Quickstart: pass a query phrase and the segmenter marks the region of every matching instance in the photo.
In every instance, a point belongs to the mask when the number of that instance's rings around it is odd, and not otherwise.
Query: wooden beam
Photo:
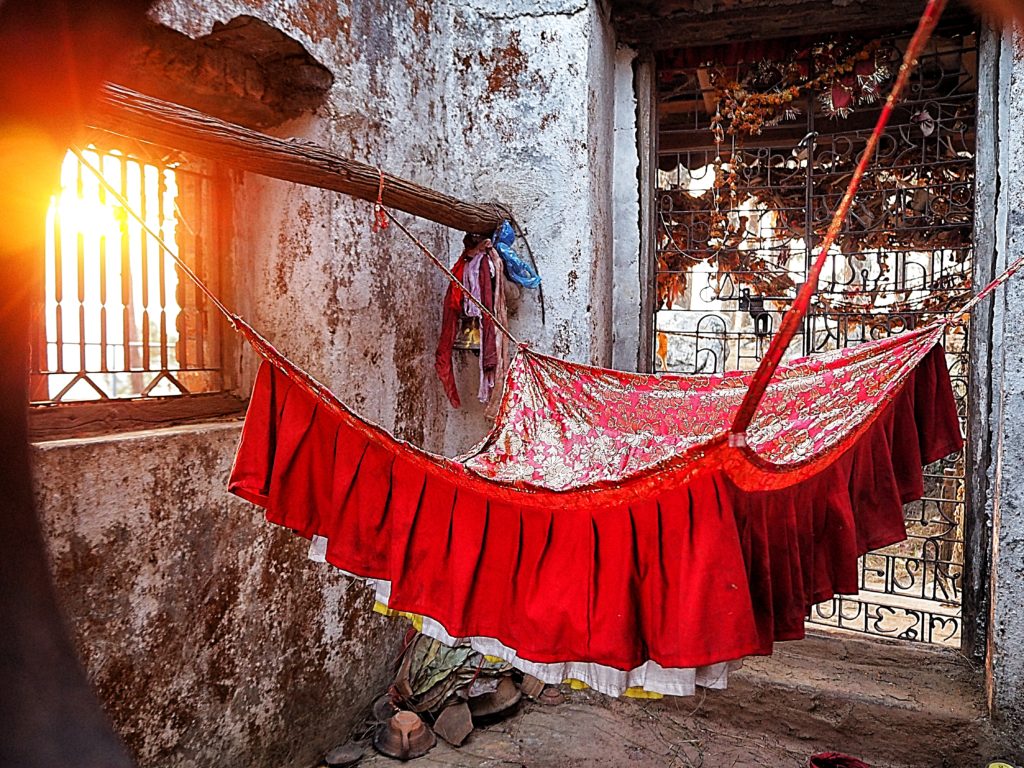
[[[141,94],[126,88],[109,83],[104,86],[97,106],[87,120],[88,125],[121,135],[143,139],[175,149],[209,158],[229,167],[291,182],[340,192],[368,201],[376,201],[378,192],[379,170],[373,166],[336,155],[313,143],[281,139],[210,116],[196,110]],[[383,200],[386,207],[403,211],[461,231],[490,234],[510,214],[501,205],[469,203],[385,172]]]
[[[708,115],[713,115],[717,108],[719,98],[712,85],[710,74],[706,68],[697,68],[697,77],[706,111]]]
[[[708,3],[706,11],[696,11],[691,0],[669,0],[658,4],[617,1],[613,3],[613,21],[619,42],[651,50],[661,50],[751,41],[837,33],[870,33],[911,28],[917,23],[924,2],[904,0],[854,0],[841,4],[827,0],[798,0],[791,2],[772,0],[734,5],[718,0]],[[944,14],[944,24],[973,17],[964,4],[952,2]]]

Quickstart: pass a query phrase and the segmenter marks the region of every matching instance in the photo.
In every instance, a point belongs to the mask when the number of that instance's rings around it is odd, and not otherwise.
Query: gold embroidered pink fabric
[[[624,480],[691,451],[726,431],[752,376],[745,371],[713,376],[639,375],[575,364],[523,349],[512,363],[505,397],[495,428],[475,449],[460,459],[469,470],[489,479],[562,491],[602,481]],[[934,326],[823,355],[799,359],[780,369],[759,408],[747,436],[748,446],[762,462],[790,469],[799,464],[820,459],[852,443],[877,412],[888,403],[925,354],[936,345],[943,327]]]

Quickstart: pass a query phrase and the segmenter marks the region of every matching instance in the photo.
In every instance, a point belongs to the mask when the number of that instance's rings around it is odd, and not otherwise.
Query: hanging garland
[[[764,128],[797,118],[802,113],[796,104],[809,93],[817,97],[827,117],[848,117],[856,106],[875,103],[880,99],[882,84],[892,76],[893,50],[875,39],[865,45],[833,40],[817,45],[787,61],[762,60],[754,63],[741,80],[727,80],[721,69],[711,69],[709,73],[719,107],[710,125],[717,139],[725,135],[748,136],[759,135]]]
[[[855,108],[879,102],[886,82],[893,76],[900,49],[891,42],[832,40],[795,51],[781,62],[766,58],[739,68],[721,63],[704,65],[717,106],[709,125],[717,150],[707,168],[714,175],[707,190],[667,189],[659,230],[658,307],[671,308],[682,299],[696,264],[714,263],[708,287],[717,295],[732,296],[741,285],[762,296],[784,296],[796,287],[786,261],[785,247],[766,252],[750,245],[760,216],[772,216],[768,224],[783,241],[802,240],[809,230],[823,237],[828,220],[807,222],[805,183],[787,183],[789,175],[802,176],[808,154],[803,141],[786,154],[765,158],[743,151],[747,139],[780,122],[797,118],[809,106],[825,118],[847,118]],[[818,295],[822,307],[868,313],[879,301],[892,311],[940,311],[956,294],[916,297],[917,290],[937,287],[936,278],[917,288],[881,290],[896,267],[889,262],[891,252],[920,249],[948,251],[950,266],[966,259],[972,218],[971,179],[971,159],[953,149],[958,115],[947,116],[941,140],[945,158],[940,167],[919,168],[910,151],[895,154],[863,179],[856,217],[850,221],[839,248],[850,267],[849,284],[844,296]],[[828,160],[817,177],[815,195],[826,208],[838,204],[856,156],[830,153]],[[926,108],[911,115],[906,129],[916,141],[940,141],[937,118]],[[769,185],[757,184],[767,171],[775,181]],[[737,80],[726,80],[729,71]],[[672,214],[685,211],[683,219]]]

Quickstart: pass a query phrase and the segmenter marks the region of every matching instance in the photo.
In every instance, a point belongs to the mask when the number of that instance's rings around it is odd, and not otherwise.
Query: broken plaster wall
[[[234,304],[285,353],[367,417],[393,429],[398,436],[429,448],[437,449],[447,413],[440,392],[430,377],[437,318],[423,306],[424,299],[443,290],[444,278],[395,228],[373,234],[371,205],[350,197],[248,174],[235,181]],[[158,20],[193,37],[210,31],[213,25],[243,14],[253,15],[299,41],[316,60],[331,70],[335,80],[318,112],[271,129],[275,135],[313,142],[338,154],[373,164],[399,176],[444,189],[446,153],[439,127],[445,116],[442,87],[448,50],[444,13],[429,5],[368,0],[339,3],[168,0],[157,7]],[[446,253],[451,234],[441,227],[403,215],[413,231],[435,252]],[[243,355],[243,393],[253,375],[254,356]]]
[[[350,732],[364,704],[384,686],[404,623],[372,615],[367,591],[325,566],[306,562],[302,543],[262,522],[259,510],[224,493],[238,424],[219,424],[45,444],[36,448],[38,493],[60,591],[84,660],[112,718],[142,766],[306,766]],[[596,2],[387,2],[265,2],[164,0],[153,13],[158,22],[195,37],[240,14],[253,15],[298,40],[335,78],[324,104],[314,113],[271,130],[277,135],[311,141],[467,200],[501,200],[524,226],[544,280],[546,316],[542,323],[538,293],[526,291],[512,309],[511,328],[538,349],[583,362],[608,365],[612,355],[614,124],[616,50],[605,7]],[[452,413],[432,370],[445,280],[395,228],[373,234],[370,205],[342,196],[248,175],[233,178],[233,224],[226,261],[228,301],[290,357],[331,387],[360,413],[426,448],[454,453],[474,443],[488,427],[475,400],[477,360],[468,353],[457,361],[466,410]],[[459,254],[461,234],[403,215],[426,245],[450,260]],[[243,395],[257,363],[251,352],[239,347],[229,363],[240,367]]]

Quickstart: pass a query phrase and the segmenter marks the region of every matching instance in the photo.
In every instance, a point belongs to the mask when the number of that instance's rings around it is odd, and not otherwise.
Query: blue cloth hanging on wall
[[[542,280],[532,266],[522,259],[512,247],[515,237],[514,232],[508,220],[504,220],[495,231],[492,240],[496,249],[504,262],[506,273],[511,280],[520,285],[527,288],[537,288]]]

